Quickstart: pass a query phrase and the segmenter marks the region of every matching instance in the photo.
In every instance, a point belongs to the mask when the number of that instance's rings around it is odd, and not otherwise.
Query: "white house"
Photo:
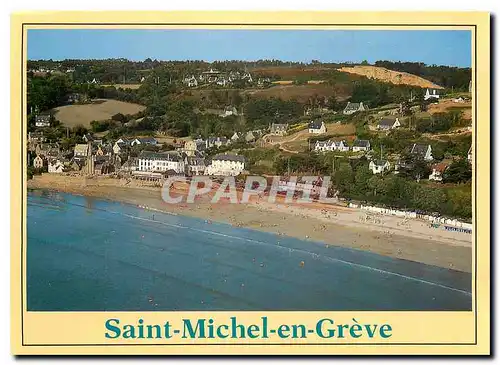
[[[335,142],[331,140],[327,140],[329,141],[317,141],[314,148],[314,151],[319,152],[335,151]]]
[[[348,102],[346,106],[343,111],[343,114],[348,115],[350,115],[356,112],[364,111],[368,109],[366,105],[363,104],[363,102],[358,103],[354,103]]]
[[[432,148],[430,145],[418,144],[414,143],[410,150],[410,154],[416,155],[423,158],[426,161],[432,161],[433,159],[432,152]]]
[[[147,151],[141,151],[138,157],[138,171],[155,172],[165,172],[169,170],[173,170],[177,173],[185,173],[185,163],[182,157],[179,152],[173,151],[159,153]]]
[[[206,167],[205,171],[205,175],[236,176],[243,172],[245,167],[245,160],[244,156],[231,154],[219,154],[213,157],[210,165]]]
[[[439,94],[437,89],[427,89],[425,94],[424,96],[424,100],[434,99],[435,100],[439,100],[440,95]]]
[[[35,118],[35,126],[43,128],[44,127],[50,127],[51,123],[50,122],[51,116],[48,114],[40,114],[42,115],[37,115]]]
[[[234,115],[237,116],[238,114],[237,109],[233,106],[227,106],[226,108],[225,106],[224,112],[219,115],[224,118],[230,116]]]
[[[234,132],[234,134],[230,137],[232,138],[230,138],[232,142],[236,142],[240,140],[241,137],[239,133],[238,132]]]
[[[343,152],[348,152],[350,148],[346,141],[344,140],[339,141],[334,142],[335,144],[335,150]]]
[[[192,76],[184,79],[184,83],[189,87],[196,87],[198,86],[198,82],[196,78],[193,76]]]
[[[362,140],[356,139],[354,142],[352,149],[355,152],[365,151],[365,152],[370,150],[371,148],[370,141],[368,140]]]
[[[40,155],[37,155],[33,161],[33,164],[34,168],[40,169],[44,167],[45,164],[46,166],[46,161],[44,157]]]
[[[467,158],[469,163],[472,163],[473,154],[472,145],[471,145],[468,151],[468,153]]]
[[[400,122],[398,118],[399,117],[384,117],[379,121],[378,128],[380,130],[388,130],[395,129],[401,126]]]
[[[369,168],[372,172],[374,174],[384,173],[384,172],[389,170],[390,166],[389,162],[386,160],[372,160],[369,165]]]
[[[317,152],[321,152],[336,151],[345,152],[349,151],[350,147],[349,146],[345,140],[339,141],[335,141],[330,140],[326,141],[317,141],[315,145],[314,150]]]
[[[155,138],[151,137],[139,137],[137,138],[136,138],[130,142],[130,146],[141,145],[157,145],[157,141]]]
[[[445,171],[448,166],[448,164],[446,163],[440,163],[432,166],[432,172],[429,176],[429,180],[440,181],[442,181],[444,171]]]
[[[323,121],[315,120],[317,121],[311,121],[308,126],[309,132],[311,134],[321,134],[326,133],[327,130],[325,125]]]
[[[50,159],[48,163],[48,172],[51,173],[62,173],[64,170],[64,162],[59,159]]]

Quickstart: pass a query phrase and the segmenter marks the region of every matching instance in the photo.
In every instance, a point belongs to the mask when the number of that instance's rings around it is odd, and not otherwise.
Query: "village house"
[[[73,157],[70,161],[70,163],[69,164],[71,169],[75,171],[79,171],[82,170],[85,165],[86,160],[77,159]]]
[[[94,137],[89,133],[87,133],[81,138],[87,143],[92,142],[94,141]]]
[[[35,126],[40,128],[49,127],[50,127],[51,123],[51,115],[49,114],[39,114],[41,115],[36,115],[35,120]]]
[[[371,160],[369,164],[369,168],[372,172],[374,174],[378,174],[383,173],[389,170],[390,166],[389,162],[386,160]]]
[[[378,126],[377,126],[379,130],[387,130],[396,129],[400,127],[401,125],[398,117],[393,117],[387,116],[382,118],[379,122]]]
[[[428,100],[432,99],[438,101],[440,96],[439,94],[439,90],[435,89],[427,89],[425,94],[424,96],[424,100]]]
[[[183,82],[189,87],[196,87],[198,86],[198,82],[196,78],[197,77],[192,76],[190,77],[185,78]]]
[[[244,80],[248,82],[248,83],[252,83],[253,81],[252,77],[250,73],[246,72],[242,77],[242,80]]]
[[[44,156],[38,155],[34,158],[33,163],[33,167],[37,169],[43,169],[47,164],[47,160]]]
[[[414,143],[410,150],[410,154],[415,155],[421,157],[426,161],[432,161],[433,159],[432,152],[432,148],[430,145],[418,144]]]
[[[230,140],[234,143],[234,142],[238,142],[241,138],[241,135],[237,132],[233,132],[235,133],[231,136]]]
[[[256,141],[257,137],[254,133],[253,131],[248,131],[245,136],[245,141],[248,143],[252,143]]]
[[[42,143],[46,141],[46,138],[43,132],[44,131],[36,131],[32,132],[28,132],[28,143]]]
[[[136,158],[129,157],[121,166],[119,169],[122,172],[129,173],[137,170],[138,168],[138,159]]]
[[[348,115],[354,114],[354,113],[368,110],[367,106],[363,104],[363,102],[358,103],[354,103],[348,102],[346,106],[343,111],[343,114]]]
[[[317,141],[315,145],[314,150],[317,152],[323,152],[334,151],[347,152],[351,149],[345,140],[337,141],[329,140],[327,141]]]
[[[353,144],[352,150],[355,152],[365,151],[366,152],[370,150],[371,148],[370,141],[368,140],[362,140],[356,139]]]
[[[56,159],[49,159],[48,162],[48,172],[51,173],[60,173],[64,172],[64,168],[65,168],[63,159],[59,159],[55,158]]]
[[[288,124],[284,124],[272,123],[270,129],[270,134],[274,135],[283,136],[287,134],[288,129],[289,125]]]
[[[199,138],[199,139],[187,141],[184,145],[183,151],[189,156],[194,156],[196,152],[203,152],[206,150],[207,146],[206,141],[202,139]]]
[[[84,98],[82,94],[78,93],[72,93],[67,95],[67,102],[70,103],[77,103],[81,101],[84,101]]]
[[[77,159],[86,159],[91,153],[91,149],[90,144],[76,144],[74,148],[74,157]]]
[[[94,169],[93,174],[96,175],[101,175],[113,173],[115,171],[115,167],[113,159],[109,156],[100,156],[98,155],[93,157],[94,161],[93,166],[94,164]]]
[[[155,138],[151,137],[137,137],[130,142],[130,146],[132,147],[136,145],[153,145],[153,146],[157,145],[157,141]]]
[[[245,167],[245,160],[244,156],[232,154],[218,154],[212,158],[210,165],[206,167],[205,171],[205,175],[232,176],[236,176],[243,172]]]
[[[230,140],[228,138],[224,137],[209,137],[206,141],[206,147],[207,149],[215,147],[220,148],[221,146],[225,146],[230,144]]]
[[[184,160],[180,153],[175,151],[163,152],[160,153],[156,152],[145,151],[141,151],[138,157],[138,170],[148,172],[165,172],[169,170],[173,170],[177,173],[185,173],[185,165]]]
[[[326,133],[327,130],[325,125],[323,121],[317,120],[313,121],[311,121],[308,126],[309,133],[312,134],[322,134]]]
[[[473,145],[471,145],[468,151],[467,158],[468,162],[472,164],[473,153],[472,146]]]
[[[235,116],[239,115],[238,114],[237,109],[233,106],[228,106],[224,108],[224,112],[219,115],[223,118],[234,115]]]
[[[335,142],[331,140],[326,140],[328,141],[316,141],[315,148],[314,146],[314,151],[319,152],[335,151]]]
[[[342,152],[347,152],[351,149],[350,148],[348,144],[345,140],[340,140],[342,141],[335,141],[335,150]]]
[[[432,166],[432,171],[430,175],[429,176],[429,180],[440,181],[442,181],[444,172],[449,165],[449,164],[445,162],[441,162]]]
[[[128,150],[130,148],[131,144],[131,143],[134,139],[125,138],[121,138],[117,140],[113,146],[113,151],[115,154],[119,154],[124,152]]]
[[[61,152],[60,148],[58,143],[54,143],[52,144],[48,143],[45,143],[41,144],[37,144],[35,148],[35,153],[38,155],[42,155],[40,156],[48,158],[51,157],[58,157]]]
[[[192,156],[188,157],[187,158],[187,170],[189,175],[203,175],[205,171],[206,168],[205,161],[203,158]]]

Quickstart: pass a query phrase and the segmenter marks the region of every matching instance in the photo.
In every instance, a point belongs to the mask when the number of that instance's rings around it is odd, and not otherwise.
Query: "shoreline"
[[[230,224],[236,227],[243,227],[301,239],[322,242],[329,245],[353,248],[391,257],[398,258],[470,273],[472,268],[472,235],[432,228],[423,221],[381,215],[352,208],[315,203],[305,204],[277,202],[272,204],[256,197],[247,204],[232,204],[222,201],[216,204],[210,204],[210,196],[197,197],[193,204],[184,203],[173,205],[165,203],[161,198],[161,188],[148,185],[137,181],[104,177],[88,177],[52,174],[34,175],[27,185],[29,189],[51,190],[131,204],[139,208],[171,214],[188,216]],[[185,195],[187,191],[186,186],[175,186],[174,194]]]

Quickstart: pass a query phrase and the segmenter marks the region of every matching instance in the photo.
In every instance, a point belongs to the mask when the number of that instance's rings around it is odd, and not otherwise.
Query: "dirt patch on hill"
[[[454,102],[453,99],[441,99],[438,104],[433,104],[429,105],[428,110],[429,113],[432,114],[448,112],[453,110],[462,111],[462,117],[466,120],[472,120],[472,105],[471,101],[463,102]]]
[[[443,89],[443,87],[433,83],[430,81],[415,75],[403,72],[389,70],[383,67],[367,66],[355,66],[353,67],[343,67],[337,70],[339,71],[364,76],[368,78],[399,85],[399,84],[417,86],[417,87],[426,88]]]
[[[90,104],[74,105],[68,105],[59,107],[54,109],[56,119],[66,126],[71,127],[82,125],[85,127],[90,127],[90,122],[96,120],[100,121],[109,119],[114,115],[118,113],[127,114],[134,114],[145,109],[142,105],[114,100],[99,99]]]

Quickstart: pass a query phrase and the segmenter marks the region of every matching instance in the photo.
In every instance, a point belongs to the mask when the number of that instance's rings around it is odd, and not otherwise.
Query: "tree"
[[[470,181],[472,177],[472,170],[471,166],[466,159],[460,159],[455,161],[444,171],[443,176],[443,182],[448,183],[462,183]]]

